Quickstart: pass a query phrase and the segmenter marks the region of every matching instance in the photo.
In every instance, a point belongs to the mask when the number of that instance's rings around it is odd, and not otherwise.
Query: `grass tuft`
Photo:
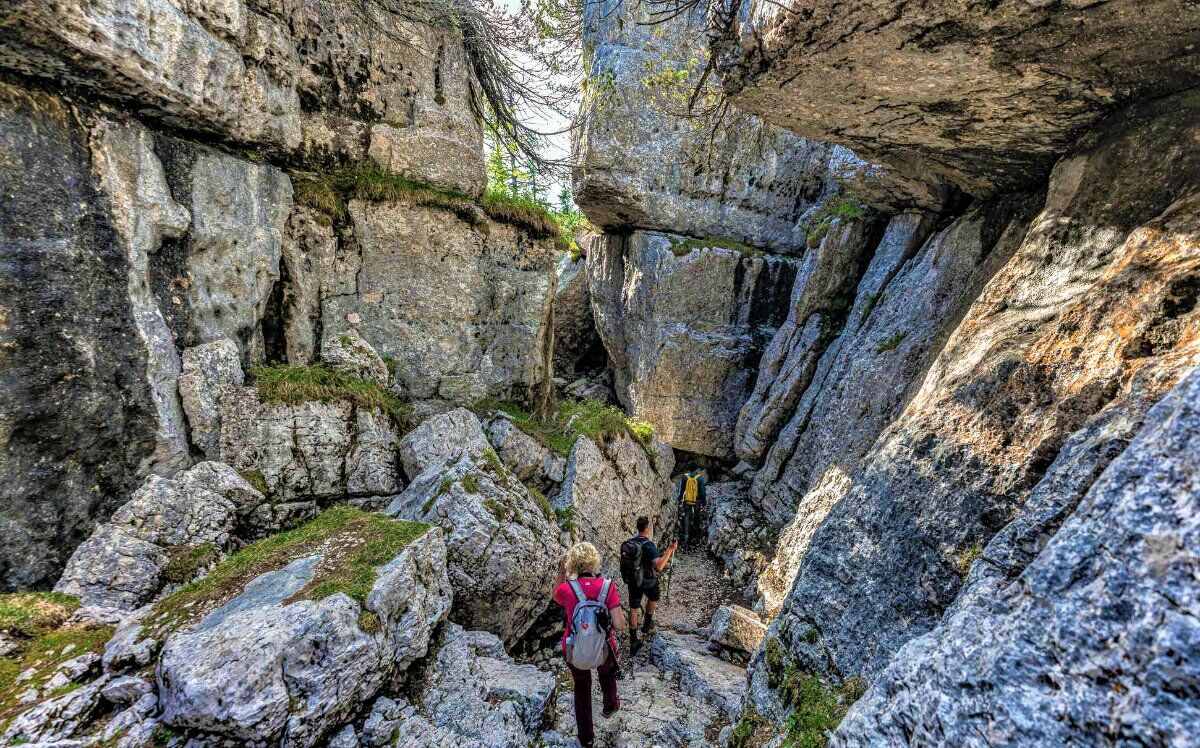
[[[312,401],[322,402],[341,401],[349,402],[360,408],[386,412],[402,423],[411,418],[411,409],[400,401],[377,382],[361,379],[343,374],[323,365],[299,366],[287,364],[256,365],[250,371],[264,403],[294,405]]]
[[[0,595],[0,632],[12,639],[17,648],[13,653],[0,659],[0,733],[16,716],[35,705],[20,702],[21,695],[30,687],[44,688],[61,664],[84,654],[101,652],[113,633],[112,627],[89,624],[67,624],[66,620],[79,606],[78,600],[72,596],[51,592],[27,592]],[[49,694],[53,697],[74,689],[77,684],[69,683]],[[32,674],[18,683],[16,678],[28,671]]]
[[[855,219],[862,218],[866,211],[866,207],[858,197],[850,192],[830,199],[821,205],[816,214],[812,216],[806,238],[809,248],[816,248],[824,238],[834,221],[838,219]]]
[[[684,257],[691,253],[693,249],[714,248],[720,248],[738,253],[745,257],[762,258],[766,256],[766,252],[758,248],[742,243],[730,238],[721,236],[712,236],[701,238],[687,238],[671,239],[670,248],[675,257]]]
[[[522,482],[528,492],[533,498],[539,509],[548,521],[552,523],[557,523],[557,516],[553,508],[545,494],[535,486],[525,482]]]
[[[569,533],[573,532],[576,527],[576,514],[573,507],[567,507],[563,508],[553,508],[560,529],[564,532]]]
[[[573,242],[568,230],[549,208],[533,199],[511,196],[501,190],[491,189],[477,202],[461,191],[441,187],[390,172],[373,163],[357,163],[328,173],[298,173],[293,176],[295,201],[335,219],[345,219],[348,200],[359,199],[374,202],[405,200],[450,211],[473,225],[479,222],[480,212],[497,221],[522,228],[536,238],[553,240],[559,249],[569,251]]]
[[[214,544],[209,541],[195,545],[186,545],[170,548],[168,552],[169,556],[167,565],[164,571],[164,577],[167,582],[179,584],[188,582],[195,578],[201,571],[210,568],[220,557],[220,549]]]
[[[982,552],[983,546],[981,542],[977,540],[955,554],[954,561],[955,568],[964,578],[969,573],[970,569]]]
[[[620,408],[595,400],[562,400],[555,402],[547,417],[539,417],[512,402],[487,400],[474,405],[476,412],[499,411],[508,415],[516,426],[547,448],[562,456],[568,456],[579,436],[584,435],[597,441],[603,441],[623,433],[628,434],[645,447],[653,441],[654,429],[650,423],[632,418]]]
[[[258,469],[245,469],[243,470],[238,470],[239,475],[249,483],[254,488],[265,496],[270,496],[270,491],[264,475],[262,471]]]
[[[343,505],[331,508],[304,525],[250,545],[227,558],[211,572],[155,604],[146,622],[146,632],[160,640],[171,631],[195,622],[242,592],[246,584],[262,574],[282,568],[295,559],[320,552],[323,556],[311,582],[288,600],[319,599],[341,592],[362,604],[375,581],[376,568],[396,557],[406,546],[429,530],[426,524],[396,520]]]
[[[787,675],[781,688],[781,698],[791,711],[786,723],[786,735],[782,745],[786,748],[823,748],[828,742],[828,734],[838,727],[851,705],[860,698],[865,690],[865,684],[861,679],[851,678],[836,686],[827,683],[816,675],[799,671],[792,671]]]

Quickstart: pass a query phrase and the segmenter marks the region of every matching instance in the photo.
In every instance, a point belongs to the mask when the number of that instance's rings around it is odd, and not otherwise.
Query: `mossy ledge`
[[[146,621],[146,632],[159,641],[172,631],[192,624],[241,593],[249,582],[263,574],[280,569],[295,559],[320,553],[322,558],[311,581],[288,599],[288,603],[304,599],[318,600],[342,592],[362,605],[377,578],[377,568],[394,558],[412,542],[428,531],[429,525],[369,513],[344,505],[331,508],[306,524],[255,543],[233,554],[204,577],[189,584],[155,604]]]
[[[517,427],[543,445],[561,456],[567,457],[580,435],[602,442],[619,434],[628,434],[643,446],[649,445],[653,439],[654,429],[650,423],[635,419],[619,408],[596,400],[561,400],[554,402],[547,416],[539,416],[510,401],[485,400],[472,407],[477,413],[484,414],[490,411],[499,411],[508,415]]]
[[[304,366],[277,363],[252,367],[249,372],[258,388],[260,397],[265,404],[297,405],[309,401],[325,402],[340,401],[349,402],[360,408],[386,412],[402,423],[411,418],[411,409],[389,392],[379,383],[346,375],[320,364]]]
[[[552,240],[558,249],[569,252],[572,238],[549,209],[531,199],[511,196],[500,190],[491,189],[477,201],[457,190],[441,187],[390,172],[372,163],[357,163],[327,172],[298,172],[293,174],[294,195],[296,201],[333,219],[344,220],[349,200],[356,199],[376,202],[406,200],[451,211],[470,223],[477,223],[480,210],[491,219],[523,229],[535,238]]]

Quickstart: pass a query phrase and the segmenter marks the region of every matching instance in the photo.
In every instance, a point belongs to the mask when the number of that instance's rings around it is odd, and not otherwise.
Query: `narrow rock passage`
[[[697,548],[675,554],[667,595],[661,601],[655,621],[659,632],[634,657],[630,657],[627,636],[620,640],[620,657],[626,676],[618,685],[623,708],[609,720],[602,718],[599,685],[592,685],[597,748],[655,748],[717,746],[721,730],[731,722],[746,688],[745,668],[709,654],[706,633],[714,612],[722,603],[738,601],[739,592],[723,580],[719,564]],[[563,748],[576,747],[572,684],[564,665],[559,664],[561,688],[552,729],[542,734],[542,745]]]

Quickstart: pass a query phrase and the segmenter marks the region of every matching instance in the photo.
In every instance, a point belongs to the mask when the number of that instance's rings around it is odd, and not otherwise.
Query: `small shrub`
[[[969,573],[970,569],[982,552],[983,546],[981,542],[977,540],[956,553],[954,559],[954,565],[959,574],[965,577]]]
[[[563,532],[569,533],[573,532],[576,526],[575,521],[576,515],[574,509],[570,507],[564,508],[555,508],[553,510],[560,528]]]
[[[264,403],[295,405],[311,401],[323,402],[342,401],[353,403],[357,407],[369,410],[380,410],[402,420],[409,418],[412,412],[379,383],[346,375],[320,364],[308,366],[298,366],[287,364],[257,365],[250,370]]]
[[[365,610],[360,613],[358,620],[359,627],[364,633],[371,634],[378,633],[382,628],[382,623],[380,618],[374,611]]]
[[[208,568],[220,558],[220,549],[210,541],[195,545],[186,545],[170,548],[168,562],[163,574],[166,581],[173,583],[180,584],[188,582],[195,578],[200,571]]]
[[[262,471],[257,469],[246,469],[244,470],[238,470],[239,475],[249,483],[254,488],[265,496],[267,496],[271,493],[264,475]]]
[[[900,332],[880,342],[876,347],[876,351],[879,353],[887,352],[893,350],[899,346],[906,336],[906,332]]]
[[[788,673],[780,690],[782,700],[791,710],[786,725],[786,735],[783,745],[788,748],[821,748],[827,744],[827,734],[837,728],[851,705],[860,698],[866,687],[861,679],[851,678],[836,687],[826,683],[817,675],[794,670]]]

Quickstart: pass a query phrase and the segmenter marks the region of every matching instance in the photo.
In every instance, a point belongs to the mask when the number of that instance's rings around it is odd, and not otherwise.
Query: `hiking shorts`
[[[631,585],[629,587],[629,605],[631,610],[638,609],[642,607],[643,596],[646,600],[653,602],[658,602],[660,598],[660,584],[656,581],[654,585],[648,589],[641,588]]]

